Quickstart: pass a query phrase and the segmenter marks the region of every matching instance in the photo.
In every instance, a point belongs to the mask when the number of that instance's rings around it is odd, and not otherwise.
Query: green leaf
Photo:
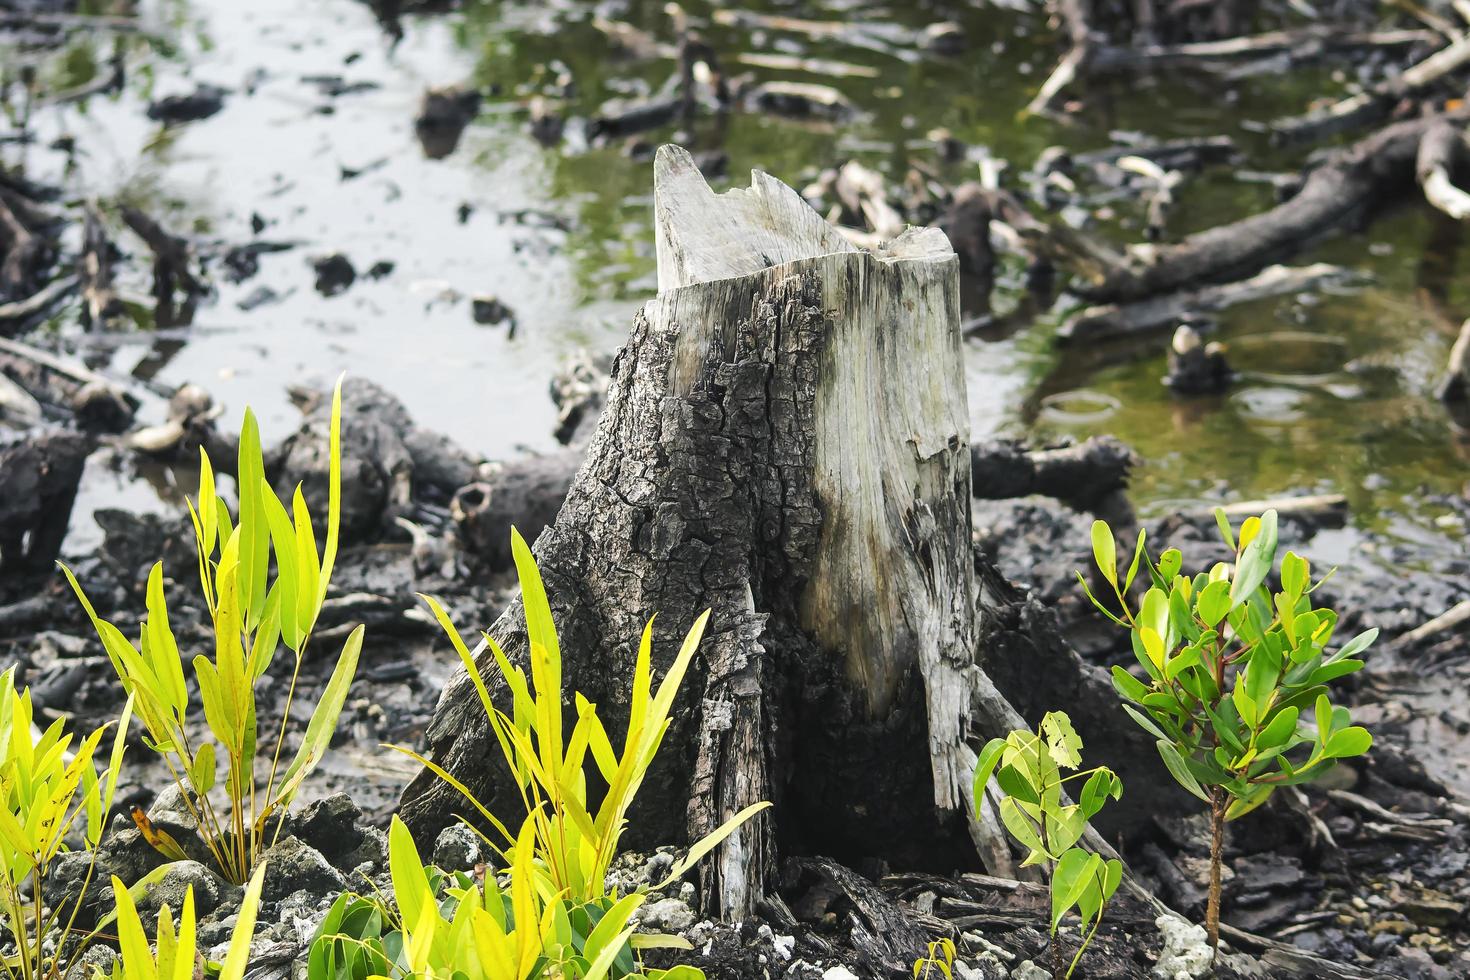
[[[1076,904],[1101,864],[1101,858],[1081,848],[1071,848],[1060,854],[1051,885],[1052,910],[1050,931],[1054,934],[1062,918]]]
[[[1256,746],[1260,749],[1268,749],[1283,745],[1295,734],[1299,715],[1298,708],[1288,707],[1277,711],[1257,737]]]
[[[1009,764],[1001,767],[996,778],[1002,790],[1009,796],[1021,801],[1035,805],[1039,805],[1041,801],[1038,791],[1021,771],[1014,766]]]
[[[389,861],[395,899],[399,907],[401,919],[404,923],[418,922],[425,906],[433,903],[434,899],[425,869],[411,834],[401,818],[394,814],[391,822],[389,836]]]
[[[1324,754],[1331,758],[1347,758],[1361,755],[1367,752],[1373,743],[1372,735],[1367,729],[1360,726],[1351,726],[1335,732],[1327,739]]]
[[[1223,508],[1215,507],[1214,514],[1216,524],[1222,539],[1228,548],[1234,553],[1237,549],[1235,538],[1228,518]]]
[[[276,802],[288,805],[305,777],[318,765],[329,746],[357,667],[363,639],[364,627],[360,625],[354,629],[345,642],[337,663],[310,720],[297,753],[282,779]]]
[[[1091,537],[1094,559],[1105,579],[1116,588],[1117,584],[1116,547],[1113,534],[1108,524],[1102,520],[1095,520],[1091,527]]]
[[[1171,582],[1178,573],[1182,564],[1182,553],[1176,548],[1169,548],[1161,555],[1158,565],[1158,573],[1166,584]]]
[[[1360,670],[1364,665],[1363,661],[1355,660],[1338,660],[1322,664],[1312,672],[1306,682],[1310,685],[1319,685]]]
[[[1073,728],[1069,718],[1063,711],[1053,711],[1046,714],[1043,718],[1041,727],[1046,740],[1048,753],[1058,766],[1069,769],[1075,769],[1081,762],[1080,752],[1082,741]]]
[[[1325,742],[1332,732],[1332,707],[1326,693],[1319,695],[1315,703],[1315,721],[1318,732],[1318,742]]]
[[[252,411],[247,408],[241,432],[238,459],[237,481],[240,497],[239,528],[241,532],[238,585],[242,609],[246,612],[247,627],[253,627],[264,610],[269,556],[270,534],[262,491],[265,482],[263,461],[258,424]]]
[[[1125,698],[1135,701],[1140,701],[1148,693],[1149,688],[1120,665],[1114,665],[1111,670],[1114,685],[1116,690]]]
[[[1088,778],[1079,797],[1079,805],[1084,816],[1089,820],[1100,810],[1108,798],[1119,799],[1122,794],[1122,781],[1110,770],[1101,767]]]
[[[1140,528],[1132,558],[1121,590],[1125,595],[1131,588],[1145,551],[1146,530]]]
[[[1265,803],[1272,793],[1276,789],[1278,784],[1257,784],[1244,796],[1238,797],[1231,802],[1226,810],[1225,819],[1231,821],[1250,812]]]
[[[1379,634],[1379,630],[1374,627],[1359,634],[1351,639],[1331,657],[1331,661],[1336,661],[1352,657],[1365,650],[1375,642]]]
[[[1209,583],[1198,594],[1196,600],[1196,611],[1202,621],[1207,626],[1213,628],[1224,618],[1231,608],[1230,595],[1230,586],[1228,582],[1218,580]]]
[[[1112,612],[1095,597],[1082,573],[1078,571],[1076,575],[1085,595],[1095,608],[1115,624],[1121,627],[1127,628],[1127,624]]]
[[[1167,740],[1168,736],[1150,719],[1130,705],[1125,704],[1121,706],[1139,726],[1152,735],[1161,740]]]
[[[1288,551],[1281,561],[1280,575],[1283,592],[1294,600],[1302,595],[1306,589],[1310,579],[1309,566],[1308,561],[1292,552]]]
[[[1175,746],[1167,741],[1161,740],[1156,743],[1159,753],[1170,773],[1183,788],[1203,801],[1208,803],[1209,799],[1199,782],[1187,766],[1183,757]]]
[[[213,742],[204,742],[199,747],[189,769],[189,777],[195,791],[201,796],[208,794],[214,786],[217,776],[217,766]]]
[[[973,782],[972,795],[978,805],[1006,746],[1005,740],[1001,738],[992,738],[980,752]]]
[[[232,932],[227,955],[221,967],[217,980],[242,980],[250,958],[252,938],[267,864],[262,863],[256,870],[247,887],[235,927]]]
[[[1230,595],[1232,607],[1238,606],[1250,599],[1265,580],[1273,565],[1277,543],[1277,512],[1270,508],[1261,516],[1259,530],[1246,546],[1238,561]]]

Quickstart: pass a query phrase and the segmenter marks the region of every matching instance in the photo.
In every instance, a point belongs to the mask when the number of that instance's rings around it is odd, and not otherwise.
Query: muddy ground
[[[149,565],[163,557],[180,641],[206,642],[185,512],[198,446],[228,461],[245,403],[260,413],[278,486],[312,477],[306,447],[322,433],[321,391],[340,369],[349,371],[347,544],[300,692],[311,702],[329,674],[331,648],[359,621],[369,626],[362,664],[332,752],[312,780],[265,917],[274,923],[258,975],[287,969],[333,890],[382,876],[381,829],[412,769],[380,743],[418,744],[454,662],[414,593],[435,593],[464,625],[489,625],[510,597],[503,534],[512,520],[530,534],[553,516],[597,407],[605,356],[623,339],[633,306],[652,291],[646,155],[660,139],[681,138],[714,175],[758,162],[799,187],[836,220],[876,233],[887,202],[911,222],[938,221],[954,186],[1009,157],[1045,214],[1117,238],[1141,235],[1148,212],[1135,188],[1072,191],[1034,163],[1054,143],[1078,151],[1148,142],[1137,130],[1190,139],[1228,128],[1202,92],[1148,81],[1154,113],[1109,91],[1096,115],[1083,99],[1066,122],[1012,123],[1055,55],[1043,14],[959,5],[819,5],[812,14],[855,20],[830,38],[692,3],[687,13],[749,87],[739,109],[683,121],[666,85],[683,32],[662,5],[457,5],[453,11],[333,0],[310,6],[167,2],[109,7],[0,3],[6,119],[0,132],[0,198],[32,243],[9,237],[0,292],[0,510],[0,663],[16,662],[42,713],[96,725],[121,706],[115,678],[51,560],[69,562],[105,617],[136,622]],[[1306,256],[1353,266],[1358,278],[1294,297],[1259,300],[1218,315],[1235,373],[1226,389],[1192,399],[1164,388],[1168,332],[1122,346],[1052,349],[1052,339],[1077,302],[1038,287],[1039,267],[1024,249],[999,257],[983,297],[966,271],[973,435],[1018,435],[1032,444],[1117,432],[1141,453],[1130,498],[1085,502],[1088,509],[1143,514],[1152,538],[1205,562],[1214,546],[1208,503],[1269,495],[1341,494],[1325,511],[1285,522],[1283,541],[1340,570],[1326,590],[1350,627],[1378,626],[1386,636],[1348,697],[1380,740],[1368,760],[1269,808],[1231,838],[1225,921],[1339,963],[1401,977],[1470,977],[1470,648],[1462,624],[1413,633],[1470,597],[1464,433],[1431,396],[1467,296],[1455,272],[1460,226],[1421,206]],[[691,930],[713,975],[871,976],[906,972],[901,942],[875,952],[857,933],[956,934],[970,975],[1032,977],[1021,961],[1049,962],[1035,891],[945,869],[862,867],[862,881],[805,854],[784,868],[780,903],[738,932],[699,922],[678,893],[661,906],[667,929]],[[1098,665],[1128,656],[1078,595],[1072,570],[1087,566],[1090,513],[1041,496],[975,503],[976,544]],[[1141,881],[1182,913],[1200,915],[1205,874],[1200,827],[1160,820],[1115,836]],[[1084,976],[1149,976],[1161,952],[1149,910],[1120,906],[1082,967]],[[1238,117],[1279,115],[1333,70],[1372,83],[1391,61],[1377,52],[1346,65],[1306,67],[1290,84],[1234,77]],[[1174,238],[1270,199],[1200,164],[1198,193],[1165,233]],[[162,771],[140,743],[131,745],[118,805],[170,813]],[[833,177],[848,160],[868,161],[885,189],[854,209]],[[791,77],[832,83],[832,94],[758,86]],[[280,711],[285,677],[264,681],[263,712]],[[136,840],[116,845],[117,868],[141,869]],[[1276,951],[1272,975],[1312,975]],[[443,862],[474,865],[451,838]],[[1276,150],[1260,166],[1296,168]],[[222,893],[212,935],[232,910]]]

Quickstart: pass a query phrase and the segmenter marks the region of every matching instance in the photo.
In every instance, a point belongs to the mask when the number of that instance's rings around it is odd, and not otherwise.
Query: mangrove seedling
[[[13,666],[0,673],[0,817],[0,917],[14,951],[0,959],[10,980],[61,980],[68,975],[92,938],[74,927],[95,870],[96,855],[118,781],[131,702],[126,705],[113,738],[107,768],[99,777],[93,760],[109,725],[98,728],[76,745],[59,718],[42,733],[33,725],[34,714],[30,690],[16,692]],[[91,857],[73,906],[47,908],[44,903],[53,863],[67,847],[66,841],[75,829]]]
[[[703,980],[703,972],[688,966],[644,970],[634,951],[639,939],[658,940],[657,945],[688,948],[688,943],[673,937],[635,937],[628,919],[644,900],[644,895],[610,896],[585,904],[545,890],[537,866],[536,824],[529,818],[524,822],[503,875],[487,872],[481,882],[465,872],[450,874],[423,864],[408,828],[395,815],[388,834],[393,900],[344,894],[332,906],[313,939],[308,956],[307,980],[358,980],[369,977],[391,980],[612,980]]]
[[[1004,795],[999,799],[998,811],[1008,831],[1028,852],[1022,867],[1044,865],[1050,879],[1053,973],[1060,973],[1060,955],[1055,936],[1063,917],[1075,907],[1079,916],[1082,940],[1064,976],[1070,977],[1097,931],[1106,907],[1121,882],[1122,862],[1105,858],[1078,845],[1091,819],[1109,798],[1118,799],[1122,793],[1122,781],[1106,766],[1080,771],[1082,742],[1065,712],[1053,711],[1043,717],[1039,734],[1021,728],[989,741],[980,754],[973,786],[977,813],[993,775]],[[1064,802],[1064,783],[1085,779],[1077,803]]]
[[[289,514],[265,477],[258,425],[251,411],[246,410],[238,452],[239,512],[234,522],[224,499],[217,493],[210,458],[202,449],[198,503],[190,503],[203,601],[213,621],[215,658],[196,655],[192,662],[210,738],[200,740],[186,721],[191,707],[178,644],[169,624],[162,563],[154,564],[147,583],[147,614],[136,646],[117,627],[98,616],[70,569],[62,566],[147,730],[147,744],[164,759],[203,841],[225,878],[243,885],[261,853],[279,833],[286,811],[307,775],[316,768],[329,745],[357,665],[363,637],[361,625],[350,633],[292,760],[282,770],[281,757],[299,676],[316,620],[326,596],[338,548],[341,466],[341,380],[334,390],[331,415],[328,512],[324,548],[319,553],[313,521],[299,485]],[[264,780],[257,771],[258,724],[255,689],[283,642],[295,658],[282,717]],[[187,857],[178,842],[138,814],[139,827],[152,845],[174,861]],[[218,782],[220,762],[226,765],[222,785],[229,809],[224,812],[210,795]],[[275,578],[268,576],[274,558]]]
[[[1353,724],[1347,708],[1331,704],[1327,684],[1364,666],[1357,657],[1375,641],[1378,630],[1368,629],[1329,653],[1338,617],[1332,609],[1314,606],[1312,594],[1322,581],[1312,582],[1308,560],[1288,551],[1280,562],[1278,592],[1267,588],[1277,552],[1277,514],[1273,509],[1245,521],[1236,535],[1223,511],[1215,511],[1221,537],[1236,558],[1192,576],[1181,574],[1183,559],[1177,548],[1165,551],[1156,564],[1147,556],[1141,531],[1128,571],[1120,579],[1114,537],[1105,521],[1093,523],[1093,556],[1118,605],[1116,612],[1096,598],[1082,581],[1089,598],[1105,616],[1130,632],[1132,648],[1146,681],[1115,665],[1112,678],[1129,716],[1155,739],[1162,760],[1175,781],[1208,806],[1211,820],[1210,873],[1206,925],[1212,949],[1218,948],[1222,851],[1225,825],[1262,805],[1276,789],[1315,780],[1339,760],[1365,754],[1373,743],[1369,731]],[[1152,584],[1135,610],[1127,598],[1139,566],[1146,568]]]
[[[957,951],[953,940],[946,936],[928,943],[926,954],[915,961],[913,968],[913,980],[937,980],[937,976],[941,975],[948,980],[953,980],[953,966]]]
[[[615,750],[594,705],[579,692],[574,695],[577,719],[568,737],[563,728],[562,659],[548,598],[531,550],[518,531],[512,528],[512,550],[519,578],[530,650],[530,684],[521,666],[513,665],[488,633],[484,638],[512,697],[511,713],[502,712],[492,701],[471,652],[439,602],[423,597],[450,639],[474,685],[532,823],[538,863],[550,889],[582,903],[602,898],[606,876],[627,821],[626,817],[669,726],[672,704],[707,623],[708,610],[697,619],[655,693],[652,683],[652,619],[644,629],[632,676],[629,723],[621,753]],[[697,843],[671,868],[665,880],[651,886],[655,891],[681,876],[748,819],[771,804],[762,801],[743,809]],[[503,856],[517,839],[467,788],[443,768],[411,750],[399,748],[458,790],[502,840],[486,842]],[[588,754],[607,788],[594,812],[586,770]]]
[[[187,980],[209,976],[217,980],[242,980],[249,961],[250,947],[259,906],[266,866],[263,862],[257,868],[246,890],[223,961],[207,972],[206,963],[197,946],[196,918],[193,888],[189,887],[184,894],[179,922],[175,924],[168,904],[161,906],[157,919],[156,940],[152,948],[130,891],[116,876],[111,879],[115,898],[119,954],[109,974],[94,973],[94,980]]]

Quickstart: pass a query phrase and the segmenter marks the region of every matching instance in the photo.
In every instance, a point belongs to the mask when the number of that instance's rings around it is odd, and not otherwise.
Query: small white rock
[[[1210,974],[1214,959],[1204,927],[1186,921],[1176,916],[1166,914],[1157,917],[1155,921],[1163,938],[1163,948],[1151,975],[1158,980],[1198,980]]]
[[[825,971],[823,975],[823,980],[859,980],[858,977],[844,966],[839,965],[830,968]]]
[[[1010,973],[1011,980],[1052,980],[1051,972],[1038,966],[1032,961],[1028,959],[1018,964]]]

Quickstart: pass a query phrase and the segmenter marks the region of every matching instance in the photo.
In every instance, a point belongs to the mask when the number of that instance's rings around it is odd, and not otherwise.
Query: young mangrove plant
[[[953,940],[947,937],[929,942],[925,956],[916,960],[912,971],[914,980],[936,980],[936,975],[941,975],[948,980],[953,980],[953,966],[957,951]]]
[[[319,553],[314,525],[299,485],[289,514],[266,479],[257,422],[247,409],[238,453],[238,516],[233,520],[224,498],[217,493],[213,468],[202,448],[198,504],[190,504],[203,599],[214,624],[215,658],[198,655],[192,661],[210,739],[191,733],[188,718],[191,708],[179,648],[169,623],[162,562],[153,566],[147,583],[147,614],[135,646],[120,629],[98,616],[70,569],[63,568],[148,732],[147,744],[164,759],[205,844],[227,880],[243,885],[261,853],[273,840],[302,781],[317,766],[329,744],[358,663],[363,633],[361,625],[349,635],[292,760],[282,769],[282,753],[300,671],[330,580],[339,545],[341,382],[332,395],[328,512],[324,548]],[[255,689],[283,642],[295,658],[284,709],[264,780],[257,769],[258,728]],[[174,861],[186,857],[178,842],[143,820],[139,824],[151,843]],[[224,763],[222,789],[229,808],[219,808],[211,795]]]
[[[1044,865],[1049,876],[1052,906],[1050,926],[1054,974],[1061,973],[1056,931],[1067,912],[1077,909],[1082,940],[1064,976],[1070,977],[1096,933],[1108,903],[1121,883],[1122,865],[1117,859],[1107,859],[1078,845],[1091,819],[1109,798],[1118,799],[1122,793],[1122,781],[1106,766],[1080,771],[1082,742],[1065,712],[1053,711],[1043,717],[1039,734],[1021,728],[989,741],[980,754],[973,786],[977,812],[993,775],[1004,795],[999,799],[999,814],[1008,831],[1029,852],[1021,866]],[[1064,803],[1064,784],[1085,779],[1077,803]]]
[[[111,879],[115,898],[119,954],[109,973],[94,972],[93,980],[190,980],[210,976],[215,980],[242,980],[249,961],[250,946],[258,910],[266,866],[263,862],[258,866],[247,887],[223,961],[206,972],[206,962],[197,947],[195,905],[192,885],[186,890],[177,927],[167,904],[163,905],[158,915],[155,944],[150,948],[149,939],[129,890],[116,876]]]
[[[1368,730],[1352,724],[1348,709],[1331,704],[1327,684],[1364,666],[1357,657],[1373,643],[1379,631],[1370,628],[1329,653],[1338,616],[1331,608],[1314,607],[1312,594],[1321,581],[1313,583],[1308,560],[1288,551],[1281,560],[1278,592],[1267,588],[1277,552],[1277,515],[1274,509],[1246,520],[1236,534],[1222,511],[1215,511],[1219,533],[1236,558],[1193,576],[1182,574],[1183,558],[1177,548],[1165,551],[1156,564],[1147,557],[1142,531],[1126,574],[1120,580],[1113,533],[1104,521],[1095,522],[1092,531],[1094,558],[1118,605],[1113,610],[1084,589],[1102,614],[1129,631],[1133,650],[1146,681],[1115,665],[1112,678],[1130,718],[1156,739],[1159,753],[1173,779],[1208,806],[1211,819],[1210,876],[1206,924],[1212,948],[1218,948],[1221,864],[1225,824],[1262,805],[1276,789],[1314,780],[1341,759],[1365,754],[1373,742]],[[1137,609],[1130,606],[1128,595],[1140,565],[1147,569],[1151,583]]]
[[[99,727],[73,748],[73,737],[58,718],[43,733],[36,730],[30,689],[16,692],[13,666],[0,674],[0,873],[0,920],[15,950],[0,959],[9,980],[60,980],[67,976],[91,939],[74,928],[95,868],[96,849],[101,840],[117,784],[131,702],[126,705],[113,738],[107,768],[100,776],[95,767],[96,752],[109,726]],[[67,848],[68,839],[78,840],[93,855],[72,907],[47,908],[44,903],[53,862]]]
[[[652,619],[644,629],[634,669],[629,722],[621,753],[615,750],[594,705],[578,692],[575,696],[577,719],[568,739],[563,726],[562,660],[549,602],[530,548],[518,532],[512,529],[512,550],[519,577],[530,649],[531,683],[520,666],[513,665],[490,636],[484,638],[513,697],[510,715],[494,706],[469,649],[439,602],[423,597],[449,637],[474,684],[504,756],[516,780],[534,835],[538,873],[544,874],[548,889],[579,903],[602,899],[607,872],[626,824],[626,817],[668,728],[673,702],[709,617],[706,611],[695,623],[655,693],[652,684]],[[681,876],[741,824],[771,804],[763,802],[745,808],[692,847],[654,890]],[[503,855],[518,838],[446,770],[409,749],[399,749],[422,763],[460,792],[502,839],[486,842]],[[589,753],[607,789],[594,813],[590,804],[586,766]]]
[[[607,896],[586,904],[543,890],[534,822],[528,817],[511,849],[512,861],[502,877],[488,871],[482,884],[466,873],[447,874],[423,863],[407,827],[395,816],[388,837],[395,910],[383,898],[340,895],[313,938],[308,957],[307,980],[409,980],[551,980],[618,980],[635,977],[651,980],[701,980],[703,973],[690,967],[645,971],[636,958],[630,916],[643,900],[643,895]]]

